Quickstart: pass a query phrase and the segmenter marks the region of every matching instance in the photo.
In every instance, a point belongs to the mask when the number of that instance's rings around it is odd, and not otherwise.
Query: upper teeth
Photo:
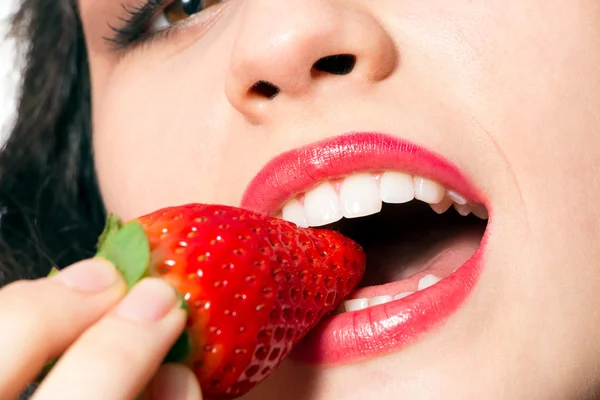
[[[338,182],[325,181],[303,195],[288,201],[281,210],[282,218],[294,223],[301,227],[320,226],[335,222],[344,217],[349,218],[356,218],[378,213],[382,207],[382,202],[400,204],[416,199],[430,204],[433,210],[439,213],[443,213],[453,205],[462,216],[471,213],[483,219],[487,219],[487,210],[482,205],[471,204],[460,194],[455,191],[449,190],[437,182],[429,179],[400,172],[389,171],[382,174],[362,173],[351,175]]]

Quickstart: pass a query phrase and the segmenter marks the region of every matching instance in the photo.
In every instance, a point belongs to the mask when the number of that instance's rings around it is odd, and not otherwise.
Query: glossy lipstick
[[[332,138],[283,153],[269,162],[250,183],[243,197],[242,207],[269,214],[275,214],[285,202],[295,195],[305,192],[321,182],[343,177],[356,172],[400,171],[432,179],[468,198],[472,202],[482,204],[489,210],[488,205],[480,191],[452,164],[440,156],[419,146],[389,135],[377,133],[353,133]],[[327,365],[349,363],[399,350],[418,339],[421,335],[439,325],[463,304],[480,276],[484,260],[488,229],[476,252],[457,270],[434,285],[402,299],[356,311],[326,317],[298,346],[290,357],[297,361]]]
[[[308,191],[317,184],[323,181],[343,177],[356,172],[375,172],[387,170],[395,170],[434,179],[446,187],[457,191],[474,202],[486,205],[480,194],[454,166],[436,154],[416,145],[389,135],[377,133],[354,133],[332,138],[283,153],[269,162],[250,183],[245,192],[241,203],[242,207],[268,214],[273,214],[288,200],[296,194]]]

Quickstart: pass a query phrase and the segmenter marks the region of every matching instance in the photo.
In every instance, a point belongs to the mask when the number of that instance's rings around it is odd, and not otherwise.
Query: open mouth
[[[488,211],[475,188],[452,166],[440,157],[394,138],[378,134],[353,134],[291,152],[263,170],[278,177],[277,185],[264,186],[270,176],[262,176],[249,187],[244,203],[260,208],[300,226],[320,227],[337,231],[361,244],[367,255],[366,271],[360,285],[347,297],[334,314],[326,318],[303,340],[292,354],[292,358],[298,361],[323,364],[347,363],[397,350],[413,342],[422,334],[439,325],[463,303],[481,272],[484,237],[488,220]],[[281,181],[281,172],[295,166],[289,163],[299,163],[307,175],[297,174]],[[331,163],[327,169],[315,163],[314,154],[316,150]],[[354,151],[338,152],[341,145]],[[308,152],[309,156],[304,158],[301,152]]]
[[[345,178],[323,182],[313,189],[288,201],[281,210],[281,217],[300,226],[320,227],[337,231],[361,244],[367,255],[367,269],[360,285],[338,309],[337,313],[356,311],[407,297],[418,291],[428,288],[453,273],[473,255],[479,246],[487,224],[487,210],[483,205],[470,203],[463,195],[447,189],[437,182],[396,171],[390,172],[354,174]]]

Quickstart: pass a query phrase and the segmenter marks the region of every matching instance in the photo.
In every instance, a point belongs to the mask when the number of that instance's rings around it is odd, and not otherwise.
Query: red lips
[[[483,195],[454,165],[430,151],[416,145],[388,135],[376,133],[354,133],[329,139],[284,153],[269,162],[249,184],[242,201],[242,207],[265,213],[274,214],[292,196],[309,190],[320,182],[346,176],[358,172],[371,172],[395,170],[432,179],[468,198],[472,202],[487,205]],[[347,363],[396,351],[413,342],[426,332],[439,325],[451,315],[464,303],[481,273],[488,230],[475,254],[457,270],[434,285],[406,298],[356,311],[339,314],[327,318],[319,324],[297,348],[291,357],[296,360],[309,363],[328,364]]]
[[[295,194],[305,192],[320,182],[349,175],[356,172],[373,172],[389,170],[396,170],[432,179],[462,194],[471,200],[480,204],[485,204],[478,190],[459,172],[458,168],[432,152],[409,142],[388,135],[377,133],[355,133],[336,137],[283,153],[270,161],[249,184],[242,199],[241,206],[258,212],[273,213]]]

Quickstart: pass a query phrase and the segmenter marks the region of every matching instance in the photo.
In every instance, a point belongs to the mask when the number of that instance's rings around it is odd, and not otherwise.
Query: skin
[[[103,260],[85,260],[62,270],[57,276],[33,281],[20,281],[4,287],[0,292],[0,324],[7,329],[2,329],[0,344],[3,372],[0,376],[0,397],[13,400],[24,390],[28,383],[35,380],[46,363],[60,356],[60,359],[36,390],[33,400],[58,399],[131,399],[143,393],[143,400],[166,399],[201,399],[200,388],[189,370],[177,365],[160,365],[166,354],[183,329],[186,317],[172,288],[162,281],[151,278],[143,280],[125,295],[126,285],[114,266]]]
[[[466,304],[439,328],[402,351],[357,364],[328,368],[309,367],[287,362],[245,399],[300,399],[304,400],[377,398],[444,399],[576,399],[596,397],[600,380],[600,312],[597,306],[600,229],[598,209],[600,144],[600,3],[593,0],[452,1],[338,0],[275,1],[271,0],[230,0],[188,20],[166,38],[160,38],[126,52],[114,52],[103,39],[123,15],[121,3],[133,6],[137,0],[80,0],[92,74],[95,154],[100,185],[108,209],[128,219],[165,206],[193,202],[239,205],[245,186],[267,161],[284,151],[348,131],[379,131],[397,135],[444,155],[477,183],[489,200],[492,215],[485,270]],[[356,69],[344,76],[309,73],[312,65],[320,57],[348,52],[357,55]],[[282,92],[273,100],[248,94],[248,88],[260,79],[278,85]],[[118,300],[116,294],[104,303],[104,311]]]

